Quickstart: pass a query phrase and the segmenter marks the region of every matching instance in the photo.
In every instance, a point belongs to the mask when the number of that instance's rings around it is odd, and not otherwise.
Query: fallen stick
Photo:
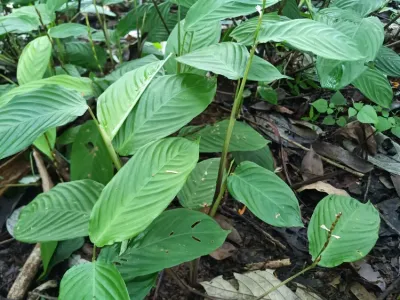
[[[25,296],[41,265],[41,260],[40,245],[41,244],[37,243],[34,248],[12,286],[7,296],[8,299],[18,300],[22,300]],[[46,167],[40,154],[36,149],[33,149],[33,156],[35,160],[38,170],[42,180],[42,186],[43,192],[47,192],[54,186],[52,181],[47,171]]]

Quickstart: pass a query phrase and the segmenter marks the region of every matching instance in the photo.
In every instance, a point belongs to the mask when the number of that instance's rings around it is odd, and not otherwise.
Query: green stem
[[[109,56],[111,61],[112,66],[114,67],[114,60],[113,60],[111,47],[108,33],[108,29],[105,27],[107,26],[106,22],[103,22],[103,20],[101,18],[97,8],[97,4],[96,0],[93,0],[93,5],[94,5],[97,18],[104,35],[108,51]],[[104,12],[104,6],[103,8],[103,14]]]
[[[223,187],[224,172],[227,168],[227,158],[229,150],[229,147],[236,119],[240,111],[242,102],[243,94],[245,88],[251,65],[258,43],[258,37],[259,33],[262,23],[263,13],[265,9],[266,5],[266,0],[263,0],[263,6],[259,18],[255,33],[254,39],[253,46],[250,52],[250,56],[247,63],[243,78],[240,85],[239,90],[236,95],[230,117],[226,135],[223,147],[219,169],[217,181],[216,192],[215,192],[213,209],[212,210],[216,211],[219,205],[216,201],[220,196],[221,191]]]
[[[102,75],[104,75],[104,73],[100,63],[99,62],[97,54],[94,43],[92,37],[90,24],[88,19],[88,15],[86,14],[84,14],[85,16],[86,23],[88,31],[88,37],[91,45],[92,51],[98,67]]]
[[[14,85],[19,85],[14,82],[8,77],[2,74],[0,74],[0,77],[4,79],[10,83]]]
[[[227,186],[227,178],[228,176],[225,176],[222,186],[218,195],[216,199],[212,208],[209,213],[209,216],[214,217],[216,214],[221,201],[225,193]],[[228,172],[227,171],[227,175],[229,175],[230,174],[233,166],[234,161],[231,162]]]
[[[92,256],[92,262],[95,262],[96,260],[96,246],[94,243],[93,247]]]
[[[178,57],[181,56],[181,47],[182,49],[181,40],[181,8],[179,4],[178,6]],[[179,74],[181,70],[181,66],[180,62],[177,61],[177,73]]]
[[[158,15],[162,22],[168,34],[169,35],[170,35],[170,31],[162,14],[160,10],[156,1],[154,0],[152,0],[152,2],[156,10]]]
[[[118,171],[122,168],[122,165],[118,155],[117,154],[108,135],[107,134],[101,126],[97,120],[97,119],[90,107],[88,105],[88,110],[98,129],[107,149],[112,160],[115,166]]]

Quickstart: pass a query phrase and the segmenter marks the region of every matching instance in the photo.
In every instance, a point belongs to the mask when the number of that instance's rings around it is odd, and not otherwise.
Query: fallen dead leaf
[[[353,263],[353,265],[357,271],[359,275],[367,281],[377,286],[383,291],[386,289],[386,284],[384,280],[379,272],[374,270],[370,264],[364,259]]]
[[[267,269],[277,269],[283,267],[289,266],[292,264],[291,263],[290,259],[284,259],[280,260],[277,260],[261,262],[248,264],[245,267],[246,270],[251,271]]]
[[[320,157],[311,147],[302,160],[301,169],[302,176],[304,180],[307,180],[311,178],[320,176],[324,175],[324,170],[322,161]]]
[[[7,187],[2,187],[16,182],[29,172],[30,168],[30,163],[25,157],[24,152],[21,153],[4,162],[0,167],[0,197],[7,189]]]
[[[391,179],[393,183],[395,189],[398,196],[400,197],[400,176],[398,175],[391,175]]]
[[[233,254],[237,249],[235,246],[228,242],[224,242],[222,246],[213,252],[209,254],[211,257],[217,260],[223,260],[233,255]]]
[[[231,232],[228,234],[227,239],[239,245],[243,244],[242,243],[242,239],[238,231],[233,227],[232,222],[230,219],[222,215],[218,214],[213,218],[217,221],[216,222],[221,226],[221,228],[226,230],[230,230]]]
[[[355,282],[351,284],[350,289],[353,294],[360,300],[376,300],[376,297],[372,294],[367,291],[364,286],[357,282]]]
[[[362,148],[366,150],[371,155],[375,155],[377,152],[377,145],[374,134],[375,131],[371,125],[369,124],[360,123],[359,121],[355,121],[349,123],[345,126],[337,130],[334,134],[350,140],[354,142]]]
[[[326,193],[329,195],[338,195],[349,196],[349,195],[345,190],[336,188],[330,184],[322,181],[318,181],[318,182],[304,186],[298,189],[297,192],[301,192],[305,190],[317,190],[317,191]]]

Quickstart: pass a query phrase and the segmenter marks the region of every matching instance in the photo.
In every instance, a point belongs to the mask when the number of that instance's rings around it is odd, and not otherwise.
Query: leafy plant
[[[71,182],[60,183],[48,192],[39,195],[22,210],[15,232],[16,239],[30,243],[41,243],[45,275],[51,267],[71,254],[61,246],[75,240],[70,249],[76,249],[77,239],[88,236],[93,244],[93,261],[73,267],[62,278],[59,299],[143,299],[153,284],[158,272],[211,253],[222,245],[228,233],[213,218],[226,191],[264,222],[277,227],[304,227],[297,198],[287,184],[274,173],[274,164],[268,141],[247,122],[238,121],[248,80],[258,82],[258,93],[271,104],[277,104],[278,98],[271,86],[276,82],[291,82],[284,68],[275,66],[256,54],[260,43],[308,54],[316,65],[317,79],[322,87],[338,91],[329,101],[322,99],[313,102],[308,119],[313,121],[326,112],[325,124],[335,123],[344,126],[348,120],[343,116],[347,102],[339,90],[350,83],[378,106],[365,105],[348,109],[348,116],[377,125],[378,130],[392,129],[393,134],[400,135],[400,120],[387,112],[394,96],[387,76],[399,76],[399,58],[388,48],[383,46],[383,26],[377,18],[367,16],[381,6],[370,4],[377,1],[335,1],[327,8],[318,10],[309,6],[308,14],[300,13],[295,1],[287,1],[282,17],[276,13],[264,14],[266,8],[276,11],[278,0],[178,0],[138,4],[134,0],[131,9],[111,31],[107,26],[105,17],[116,15],[91,1],[49,1],[45,3],[23,6],[0,18],[0,33],[13,37],[28,33],[33,37],[19,56],[16,74],[18,84],[5,87],[0,98],[0,159],[7,158],[33,145],[53,160],[58,146],[66,146],[71,165]],[[328,196],[317,205],[308,228],[312,264],[300,274],[316,266],[332,267],[365,257],[375,244],[379,227],[379,215],[373,206],[348,197]],[[206,110],[215,97],[218,80],[222,78],[238,81],[230,118],[195,127],[191,121]],[[137,33],[137,59],[123,63],[123,51],[130,47],[122,38],[134,29]],[[247,20],[221,34],[221,21],[249,14]],[[93,119],[59,134],[60,127],[69,124],[85,114]],[[162,41],[168,41],[160,59],[146,51]],[[88,25],[71,22],[78,7]],[[316,80],[297,76],[292,88],[307,84]],[[220,157],[199,161],[199,153],[221,153]],[[88,15],[97,17],[101,29],[90,28]],[[19,45],[10,43],[5,50],[18,56]],[[285,281],[256,296],[260,299],[289,281]],[[176,196],[183,208],[167,209]],[[69,16],[55,25],[56,14]],[[196,211],[204,207],[210,208],[209,215]],[[232,153],[237,165],[230,163],[228,153]],[[124,165],[120,156],[131,156]],[[106,49],[95,41],[105,42]],[[102,248],[97,259],[97,248]]]

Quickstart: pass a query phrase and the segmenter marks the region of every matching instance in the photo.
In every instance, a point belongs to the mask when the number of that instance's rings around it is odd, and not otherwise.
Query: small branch
[[[166,23],[165,19],[164,19],[160,10],[156,1],[154,0],[152,0],[152,2],[156,10],[158,15],[162,22],[168,34],[169,35],[170,35],[170,31]]]
[[[384,28],[385,30],[389,28],[389,26],[396,22],[400,17],[400,13],[398,14],[388,23],[384,26]]]
[[[14,85],[18,86],[19,85],[14,82],[8,77],[2,74],[0,74],[0,77],[4,79],[8,82]]]
[[[11,238],[0,242],[0,246],[3,245],[4,245],[15,240],[14,238]]]
[[[99,23],[104,35],[108,51],[112,66],[114,67],[114,61],[112,55],[112,50],[110,44],[109,36],[108,34],[108,30],[106,27],[106,22],[103,22],[100,15],[98,11],[97,4],[96,0],[92,0],[94,1],[92,2],[95,8],[96,15]],[[103,9],[103,14],[104,12],[104,7],[102,7]]]
[[[400,40],[395,42],[394,42],[390,44],[384,45],[387,47],[391,47],[396,46],[400,44]]]

